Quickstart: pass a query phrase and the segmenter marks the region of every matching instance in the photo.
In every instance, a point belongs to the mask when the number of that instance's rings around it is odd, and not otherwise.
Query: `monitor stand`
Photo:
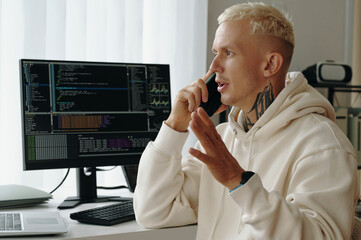
[[[75,207],[80,204],[87,203],[103,202],[110,201],[123,201],[130,200],[133,198],[129,198],[117,196],[97,196],[96,168],[89,168],[85,173],[85,168],[77,168],[77,192],[78,196],[74,197],[69,197],[64,200],[58,207],[60,209],[64,209],[71,208]]]

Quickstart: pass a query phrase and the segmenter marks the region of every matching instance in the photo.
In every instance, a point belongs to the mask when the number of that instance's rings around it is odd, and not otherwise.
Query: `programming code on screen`
[[[126,154],[138,154],[142,152],[149,141],[154,140],[163,121],[168,117],[170,110],[170,92],[169,65],[156,64],[135,64],[51,61],[38,60],[22,60],[22,84],[25,143],[25,152],[27,161],[67,159],[80,159],[90,157],[120,156]]]

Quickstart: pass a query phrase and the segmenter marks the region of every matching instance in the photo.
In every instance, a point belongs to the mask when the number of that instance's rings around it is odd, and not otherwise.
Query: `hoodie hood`
[[[268,134],[272,134],[287,125],[292,121],[296,119],[312,113],[321,115],[335,122],[335,112],[332,106],[327,99],[316,90],[310,86],[304,76],[299,72],[289,72],[286,77],[286,85],[285,87],[276,98],[274,102],[272,103],[261,117],[250,130],[246,135],[251,135],[255,134],[255,131],[264,131]],[[244,132],[243,123],[243,113],[238,107],[233,107],[229,116],[229,121],[232,127],[239,126]],[[236,124],[235,119],[238,114],[238,120]]]

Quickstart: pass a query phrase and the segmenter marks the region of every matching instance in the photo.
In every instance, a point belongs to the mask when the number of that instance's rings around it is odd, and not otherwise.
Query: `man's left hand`
[[[207,165],[208,168],[217,181],[218,181],[225,186],[230,190],[236,188],[240,183],[242,174],[245,170],[242,169],[235,158],[231,154],[228,150],[226,146],[218,133],[213,123],[206,113],[203,108],[199,108],[191,114],[191,119],[190,126],[205,150],[205,154],[200,151],[190,147],[189,153]]]

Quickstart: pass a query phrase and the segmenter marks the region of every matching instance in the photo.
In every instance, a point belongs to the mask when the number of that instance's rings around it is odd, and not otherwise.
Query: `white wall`
[[[313,64],[318,61],[329,60],[344,62],[346,53],[345,44],[347,39],[345,38],[346,8],[346,4],[350,0],[301,0],[263,0],[263,2],[271,4],[289,13],[293,20],[296,40],[296,45],[292,62],[290,67],[290,71],[301,71],[308,66]],[[217,18],[223,11],[226,8],[237,3],[248,2],[247,0],[209,0],[208,18],[207,61],[208,66],[210,66],[213,55],[211,51],[215,30],[218,27]]]

